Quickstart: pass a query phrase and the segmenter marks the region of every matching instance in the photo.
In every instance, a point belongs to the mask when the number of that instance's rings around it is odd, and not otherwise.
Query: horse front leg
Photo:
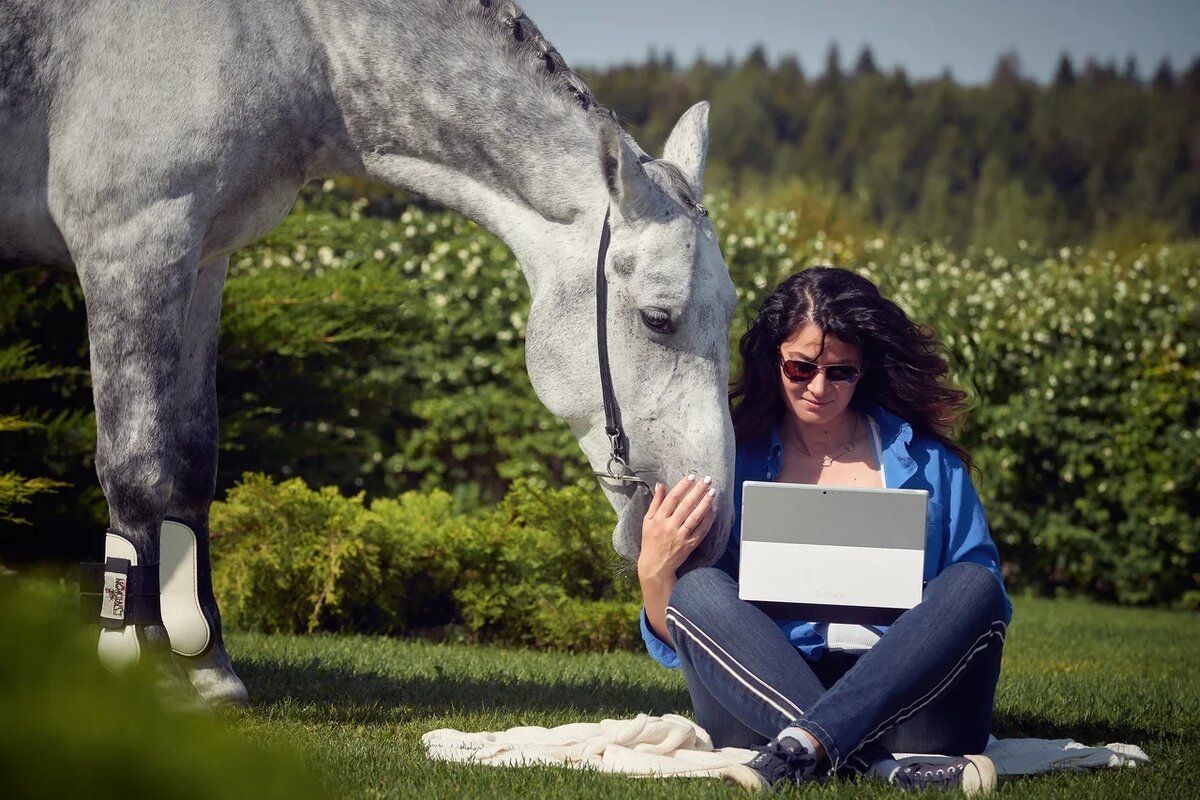
[[[177,470],[163,528],[164,563],[175,575],[163,578],[163,610],[176,658],[198,693],[210,705],[245,705],[248,699],[245,686],[234,671],[223,642],[220,612],[212,588],[209,546],[209,508],[214,495],[218,455],[218,412],[215,379],[222,291],[228,265],[227,256],[200,269],[184,328],[179,372],[175,384]]]
[[[197,276],[198,253],[170,234],[187,226],[173,228],[163,214],[146,211],[106,230],[107,235],[76,244],[74,252],[87,308],[91,369],[97,428],[96,470],[109,507],[110,525],[105,541],[105,559],[99,569],[83,576],[95,586],[100,626],[100,659],[111,668],[121,668],[148,657],[153,662],[164,698],[181,705],[195,704],[199,698],[172,657],[169,636],[162,620],[159,598],[160,531],[179,470],[178,436],[179,405],[176,387],[186,318]]]

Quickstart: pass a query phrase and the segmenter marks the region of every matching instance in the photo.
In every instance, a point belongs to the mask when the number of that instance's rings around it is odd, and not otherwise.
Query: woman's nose
[[[823,396],[832,388],[825,375],[824,371],[818,371],[816,375],[810,380],[808,385],[811,393],[815,396]]]

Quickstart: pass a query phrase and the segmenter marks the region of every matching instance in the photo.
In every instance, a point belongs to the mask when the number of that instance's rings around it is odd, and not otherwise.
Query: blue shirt
[[[915,435],[909,423],[879,406],[864,409],[879,427],[884,485],[890,488],[923,489],[929,492],[924,573],[924,581],[929,581],[952,564],[963,562],[979,563],[993,573],[1003,588],[997,550],[991,538],[983,509],[963,461],[934,439]],[[743,481],[774,481],[781,468],[783,447],[776,427],[766,437],[738,444],[735,457],[734,514],[727,550],[715,565],[737,579],[740,545],[740,517]],[[813,660],[820,658],[827,645],[814,622],[776,619],[777,624],[792,644]],[[676,652],[650,628],[644,610],[641,616],[641,631],[649,654],[665,667],[679,667]],[[1006,621],[1011,620],[1012,607],[1006,596]],[[886,626],[877,626],[878,632],[886,632]]]

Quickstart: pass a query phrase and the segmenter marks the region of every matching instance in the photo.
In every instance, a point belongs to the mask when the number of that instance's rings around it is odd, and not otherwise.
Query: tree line
[[[1200,231],[1200,57],[1180,74],[1165,60],[1147,79],[1132,59],[1122,66],[1089,61],[1079,68],[1064,54],[1053,80],[1044,86],[1023,75],[1016,55],[1001,55],[987,85],[959,85],[948,74],[929,80],[912,81],[902,69],[882,72],[869,48],[862,50],[852,68],[844,68],[836,45],[827,52],[823,73],[809,77],[794,56],[771,62],[760,46],[739,62],[698,60],[687,68],[652,52],[644,62],[594,71],[587,76],[597,97],[620,115],[646,149],[657,153],[678,116],[699,98],[711,99],[710,187],[731,187],[741,200],[777,206],[795,181],[817,186],[884,230],[918,238],[950,238],[953,242],[998,245],[1018,242],[1128,244],[1196,236]]]

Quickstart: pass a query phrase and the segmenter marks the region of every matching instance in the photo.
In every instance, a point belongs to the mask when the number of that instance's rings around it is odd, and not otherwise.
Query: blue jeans
[[[870,764],[895,752],[938,753],[952,755],[983,752],[990,732],[994,697],[1006,629],[1004,592],[995,577],[979,564],[963,563],[950,566],[925,586],[922,603],[902,614],[874,646],[861,655],[833,651],[812,662],[794,647],[772,619],[752,604],[738,598],[737,583],[725,572],[712,568],[697,569],[682,576],[671,595],[666,621],[684,672],[698,723],[710,733],[716,746],[751,746],[763,743],[791,724],[802,728],[823,744],[833,770],[864,771]]]

